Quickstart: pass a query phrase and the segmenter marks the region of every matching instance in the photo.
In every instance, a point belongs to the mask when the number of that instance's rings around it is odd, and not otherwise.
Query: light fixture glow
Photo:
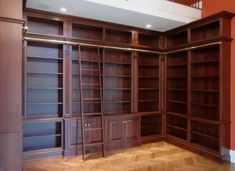
[[[151,28],[153,26],[150,24],[146,24],[146,28]]]
[[[60,9],[61,12],[66,12],[68,10],[66,8],[62,7]]]

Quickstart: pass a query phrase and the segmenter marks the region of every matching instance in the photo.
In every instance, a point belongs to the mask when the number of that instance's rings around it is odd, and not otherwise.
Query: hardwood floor
[[[117,151],[107,154],[106,158],[91,159],[84,162],[80,156],[76,157],[68,157],[62,158],[54,157],[38,160],[27,162],[23,164],[24,171],[93,171],[91,170],[98,171],[159,171],[235,171],[235,164],[223,163],[219,163],[208,159],[193,153],[172,145],[164,142],[159,142],[157,143],[147,144],[137,147]]]

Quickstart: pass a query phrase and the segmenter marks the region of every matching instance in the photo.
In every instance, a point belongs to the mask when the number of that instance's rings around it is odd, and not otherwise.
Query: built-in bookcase
[[[206,150],[212,153],[224,156],[228,156],[228,153],[223,149],[229,148],[229,124],[230,120],[229,111],[229,101],[225,100],[229,97],[229,84],[230,80],[229,76],[230,68],[230,55],[229,51],[230,23],[229,18],[224,17],[220,19],[216,18],[209,20],[208,18],[204,23],[196,22],[187,27],[178,28],[167,33],[166,44],[171,51],[166,56],[166,128],[166,134],[169,139],[173,139],[184,144],[188,144],[193,148],[202,151]],[[181,49],[176,49],[179,47],[184,47]]]
[[[75,38],[87,40],[93,40],[98,41],[103,39],[103,31],[102,27],[93,26],[89,25],[79,24],[73,23],[72,28],[72,37]]]
[[[59,45],[47,43],[32,42],[28,41],[27,44],[26,58],[25,69],[26,73],[25,92],[25,105],[26,105],[24,117],[25,121],[23,126],[24,131],[23,142],[23,151],[26,152],[41,150],[52,150],[56,154],[62,154],[63,140],[63,123],[61,118],[63,117],[63,45]],[[23,157],[27,160],[27,155]]]
[[[28,33],[31,34],[46,35],[63,36],[64,31],[63,28],[63,22],[61,21],[48,19],[32,17],[28,17],[27,19]]]
[[[72,116],[80,116],[81,113],[80,108],[80,88],[79,69],[78,52],[78,48],[77,46],[73,46],[72,49],[72,64],[71,69],[72,77],[71,81],[72,81],[71,87],[72,91],[71,95],[72,107],[72,111],[71,109]]]
[[[100,49],[95,47],[81,46],[80,47],[79,52],[79,56],[81,64],[81,68],[80,70],[82,91],[81,95],[82,95],[81,99],[83,100],[83,110],[84,114],[102,113],[101,112],[101,105],[102,97],[100,97],[100,92],[99,88],[100,86],[99,77],[101,77],[102,73],[102,64],[101,67],[101,73],[99,67],[101,61],[102,63],[102,56],[100,56]]]
[[[154,35],[139,33],[138,36],[138,44],[143,47],[150,48],[158,49],[159,47],[159,35]]]
[[[140,134],[141,138],[157,136],[160,137],[162,133],[162,116],[158,114],[149,114],[147,115],[142,115],[141,118],[141,127],[140,125],[141,130]]]
[[[63,117],[63,45],[58,45],[43,43],[28,42],[27,49],[27,53],[26,72],[27,76],[26,83],[26,107],[27,109],[25,115],[26,118],[48,118]]]
[[[107,114],[126,114],[131,112],[131,99],[132,73],[131,52],[119,50],[109,49],[105,49],[103,55],[103,64],[104,62],[103,69],[103,80],[104,84],[103,88],[104,96],[103,94],[104,102],[104,113]]]
[[[220,45],[214,45],[216,46],[211,46],[203,48],[197,49],[191,51],[191,90],[190,111],[190,115],[195,119],[199,118],[210,121],[220,121],[220,95],[219,91],[220,83]],[[205,122],[198,120],[200,121],[191,121],[191,141],[192,143],[204,146],[212,150],[219,151],[219,134],[220,130],[218,124],[209,123]]]
[[[195,27],[191,29],[191,42],[196,42],[204,40],[209,40],[214,38],[218,38],[220,35],[221,37],[220,32],[220,28],[221,30],[220,23],[222,21],[216,20],[215,21],[199,26]]]
[[[56,122],[52,121],[43,121],[37,122],[31,121],[33,122],[28,121],[24,123],[23,127],[24,131],[23,138],[23,142],[24,146],[23,147],[23,151],[26,152],[37,150],[54,149],[56,149],[62,151],[63,141],[62,142],[63,137],[62,132],[63,134],[63,124],[62,120]]]
[[[187,54],[187,52],[183,51],[185,52],[181,52],[170,54],[168,54],[166,60],[166,104],[167,112],[171,113],[175,113],[183,115],[187,115],[187,87],[188,89],[187,82],[187,69],[188,71],[187,64],[188,59]]]
[[[182,51],[184,52],[179,52],[168,54],[166,57],[166,109],[167,113],[166,124],[166,131],[167,135],[171,136],[185,140],[187,140],[187,119],[182,116],[186,116],[188,111],[187,108],[188,108],[187,104],[188,100],[188,56],[187,51]]]
[[[159,56],[158,54],[144,53],[139,53],[138,56],[138,112],[155,112],[159,111]]]
[[[111,42],[119,44],[123,44],[130,45],[132,42],[132,36],[131,32],[127,31],[120,30],[110,29],[106,28],[108,29],[105,29],[105,41]]]
[[[191,54],[191,107],[190,114],[193,116],[211,120],[219,120],[219,79],[220,69],[219,58],[220,50],[219,46],[213,46],[211,47],[203,48],[201,49],[193,50]]]
[[[30,159],[57,154],[76,154],[81,152],[81,128],[93,130],[87,133],[85,143],[100,142],[103,136],[100,130],[105,126],[105,142],[108,149],[130,146],[146,142],[151,142],[164,136],[173,143],[179,143],[198,151],[203,152],[216,158],[221,158],[228,155],[225,149],[229,147],[230,123],[230,41],[230,20],[232,15],[228,13],[222,13],[163,33],[78,18],[71,18],[59,15],[55,17],[45,14],[39,14],[29,11],[26,15],[28,30],[26,36],[32,38],[25,40],[25,92],[25,108],[23,116],[24,120],[23,127],[24,131],[23,140],[24,159]],[[81,113],[93,118],[82,125]],[[94,118],[104,114],[105,125],[102,120],[98,120]]]
[[[188,42],[188,30],[186,29],[183,30],[171,32],[167,35],[167,48],[171,49],[172,48],[183,46],[187,44]]]

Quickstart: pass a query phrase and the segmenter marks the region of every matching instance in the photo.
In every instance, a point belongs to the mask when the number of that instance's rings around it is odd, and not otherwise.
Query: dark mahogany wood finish
[[[25,61],[26,74],[25,85],[26,94],[24,119],[24,133],[32,131],[31,138],[24,134],[24,155],[26,160],[31,156],[42,157],[57,154],[72,155],[81,153],[81,113],[83,108],[84,113],[99,114],[103,110],[105,125],[105,149],[110,150],[117,148],[122,148],[155,141],[164,138],[170,142],[184,145],[190,149],[218,159],[225,159],[229,156],[225,149],[229,149],[229,138],[230,106],[229,101],[230,65],[230,22],[232,14],[224,12],[218,14],[163,33],[91,20],[48,13],[26,11],[25,16],[29,29],[27,36],[40,38],[75,41],[81,43],[90,43],[97,46],[79,46],[72,45],[27,41]],[[99,131],[101,120],[92,120],[84,125],[93,128],[93,132],[89,132],[83,137],[86,143],[102,141],[102,135]],[[104,47],[97,47],[101,45],[121,47],[115,49]],[[43,132],[42,127],[49,127],[52,132]],[[79,66],[78,55],[84,60]],[[34,139],[45,140],[38,144]],[[138,50],[120,49],[132,47]],[[97,64],[97,54],[101,58]],[[151,52],[139,51],[141,50],[151,50]],[[28,149],[27,145],[32,145]]]

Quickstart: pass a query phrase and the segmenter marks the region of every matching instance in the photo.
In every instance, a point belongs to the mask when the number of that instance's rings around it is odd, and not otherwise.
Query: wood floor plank
[[[228,163],[219,163],[208,159],[201,156],[178,147],[172,145],[165,142],[159,142],[157,143],[146,144],[139,147],[136,147],[123,150],[113,151],[108,154],[106,158],[102,158],[94,159],[83,161],[81,156],[65,157],[64,158],[58,157],[52,157],[23,163],[23,170],[26,171],[94,171],[136,171],[235,171],[235,165]]]

